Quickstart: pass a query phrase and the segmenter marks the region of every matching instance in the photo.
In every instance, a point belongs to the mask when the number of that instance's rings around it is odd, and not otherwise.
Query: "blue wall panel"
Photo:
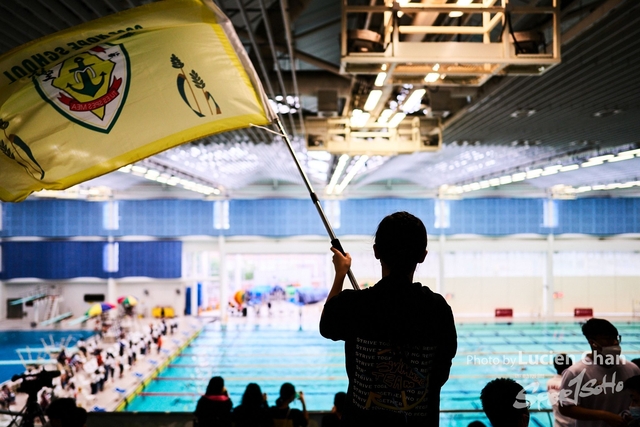
[[[609,235],[627,233],[640,233],[640,199],[627,199],[581,199],[570,201],[559,201],[559,226],[556,233],[577,233],[601,235]]]
[[[430,235],[436,231],[434,227],[434,201],[431,199],[389,199],[360,199],[346,200],[341,203],[341,226],[339,230],[335,230],[337,235],[365,235],[374,236],[379,222],[386,216],[398,211],[406,211],[411,213],[421,219],[424,223]]]
[[[458,234],[505,235],[526,233],[547,234],[549,229],[542,228],[543,218],[543,199],[468,199],[457,201],[451,201],[451,227],[444,230],[447,235]]]
[[[106,277],[102,263],[102,254],[103,242],[47,241],[43,242],[2,242],[3,271],[0,275],[0,279],[4,280],[14,278],[67,279],[77,277]]]
[[[254,235],[274,237],[282,237],[300,235],[312,235],[325,234],[324,228],[313,203],[309,200],[271,199],[261,200],[232,200],[229,205],[230,228],[224,234],[229,235]]]
[[[113,277],[134,277],[171,278],[180,278],[182,274],[182,242],[178,241],[154,241],[150,242],[119,242],[119,272],[113,273]]]
[[[146,200],[142,201],[120,201],[119,211],[120,215],[120,229],[114,231],[114,235],[146,235],[162,237],[172,237],[188,235],[218,235],[217,231],[213,227],[213,202],[194,200]]]
[[[55,237],[62,238],[76,236],[131,236],[139,235],[169,238],[193,235],[252,235],[272,237],[283,237],[299,235],[327,235],[312,202],[308,199],[230,200],[229,205],[229,230],[216,230],[213,226],[213,202],[200,200],[172,200],[119,201],[119,230],[103,230],[103,202],[94,202],[55,200],[28,201],[15,204],[3,203],[3,224],[2,237],[27,236]],[[544,199],[471,199],[446,202],[450,205],[450,227],[441,230],[434,227],[434,199],[404,199],[386,198],[382,199],[358,199],[341,201],[341,227],[336,229],[336,235],[373,235],[380,220],[388,214],[401,210],[409,211],[423,220],[430,234],[473,234],[493,236],[526,233],[545,234],[580,233],[598,235],[608,235],[626,233],[640,233],[640,199],[585,199],[557,201],[559,226],[551,229],[543,227],[543,211]]]
[[[102,227],[102,209],[103,203],[68,200],[39,200],[35,201],[26,201],[19,203],[3,203],[3,231],[0,231],[0,236],[26,236],[59,237],[86,236],[104,235],[105,232]]]
[[[2,242],[3,270],[0,274],[0,280],[19,278],[34,278],[59,280],[80,277],[89,277],[106,278],[110,276],[115,278],[140,276],[156,278],[181,278],[182,241],[119,242],[119,271],[114,273],[106,273],[103,269],[103,249],[107,242],[49,241],[37,242]]]

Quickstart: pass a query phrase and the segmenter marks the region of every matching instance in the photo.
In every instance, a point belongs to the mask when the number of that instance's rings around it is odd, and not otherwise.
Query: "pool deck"
[[[163,343],[161,351],[157,352],[154,345],[150,354],[145,356],[138,355],[136,364],[125,368],[123,378],[118,378],[117,368],[115,378],[110,378],[104,385],[103,391],[93,395],[84,390],[77,395],[78,405],[83,407],[89,411],[114,411],[123,410],[128,402],[150,381],[177,355],[199,334],[204,325],[215,320],[215,318],[207,317],[201,318],[183,317],[177,318],[178,328],[173,335],[168,333],[163,338]],[[0,325],[0,330],[33,330],[25,321],[2,321]],[[16,393],[16,404],[11,406],[11,411],[18,411],[24,407],[28,396],[23,393]],[[10,419],[6,416],[0,415],[0,426],[8,425]],[[38,328],[38,330],[64,330],[60,328]]]

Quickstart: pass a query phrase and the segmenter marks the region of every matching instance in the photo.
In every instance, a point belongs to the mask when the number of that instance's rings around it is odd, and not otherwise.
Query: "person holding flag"
[[[421,220],[407,212],[397,212],[384,218],[378,227],[373,248],[375,256],[381,262],[382,278],[374,287],[362,290],[342,290],[344,280],[350,268],[351,257],[332,247],[335,278],[320,320],[320,333],[326,338],[345,341],[346,366],[349,384],[343,422],[346,426],[438,426],[440,390],[449,377],[450,368],[457,349],[457,337],[451,309],[442,296],[433,292],[428,288],[412,281],[417,265],[423,262],[427,254],[427,232]]]

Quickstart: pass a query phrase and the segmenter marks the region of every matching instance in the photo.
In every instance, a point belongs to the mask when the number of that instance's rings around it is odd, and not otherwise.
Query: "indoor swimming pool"
[[[269,404],[273,405],[282,382],[290,382],[305,393],[308,411],[327,411],[331,409],[334,393],[347,390],[347,379],[344,364],[343,343],[323,339],[316,328],[300,328],[296,326],[234,325],[223,331],[218,323],[206,325],[201,334],[156,377],[127,407],[127,411],[160,411],[191,412],[211,376],[222,375],[234,405],[239,404],[246,385],[256,381],[268,395]],[[554,354],[562,352],[570,354],[576,362],[588,347],[577,322],[543,323],[514,323],[458,323],[458,352],[454,360],[450,378],[441,393],[441,410],[459,411],[480,409],[479,393],[483,386],[492,379],[499,377],[513,378],[526,388],[533,409],[549,409],[546,397],[546,381],[554,372],[551,361]],[[623,354],[629,359],[640,358],[640,330],[637,323],[613,321],[622,336]],[[472,419],[483,419],[483,414],[475,412],[443,412],[441,417],[445,425],[466,426]],[[532,425],[549,425],[551,414],[544,412],[533,415]],[[294,407],[300,408],[300,403],[296,402]]]

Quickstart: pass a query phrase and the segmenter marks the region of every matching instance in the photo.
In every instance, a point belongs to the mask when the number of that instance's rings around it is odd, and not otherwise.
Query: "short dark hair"
[[[76,402],[73,398],[60,398],[52,401],[48,406],[46,410],[46,415],[53,424],[54,420],[59,422],[63,427],[82,427],[86,424],[87,418],[87,411],[83,408],[77,407]]]
[[[555,356],[553,360],[553,364],[556,371],[559,376],[567,369],[573,365],[573,359],[566,354],[562,353]]]
[[[624,381],[624,390],[633,390],[640,393],[640,375],[636,375],[636,376],[631,377]]]
[[[482,403],[483,410],[491,423],[493,427],[511,427],[517,424],[521,419],[523,414],[528,413],[528,407],[527,403],[523,398],[525,392],[523,387],[512,379],[506,378],[498,378],[487,383],[481,392],[480,398]]]
[[[426,249],[428,241],[426,228],[421,220],[408,212],[402,211],[391,214],[385,217],[378,226],[375,236],[375,240],[376,250],[379,257],[388,266],[390,270],[403,272],[412,270],[420,260]]]
[[[591,339],[597,336],[603,336],[614,337],[618,336],[618,330],[612,323],[605,319],[593,318],[587,320],[582,327],[583,334],[587,339]]]
[[[217,395],[222,394],[222,392],[224,388],[224,382],[223,378],[219,376],[216,376],[211,378],[208,384],[205,394],[208,395]]]

